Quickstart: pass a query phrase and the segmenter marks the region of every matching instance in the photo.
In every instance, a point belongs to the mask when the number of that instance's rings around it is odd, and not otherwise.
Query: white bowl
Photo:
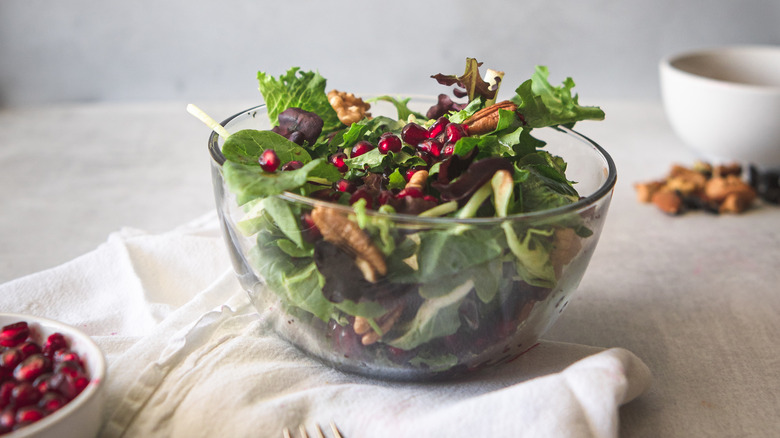
[[[96,436],[102,423],[105,392],[106,365],[103,353],[90,337],[74,327],[50,319],[20,314],[0,313],[0,327],[20,321],[26,321],[36,342],[42,344],[49,335],[56,332],[63,334],[73,352],[78,353],[83,362],[90,379],[89,385],[75,398],[58,410],[38,421],[2,436],[2,438],[83,438]]]
[[[701,154],[703,159],[718,162],[734,161],[766,168],[780,168],[780,46],[728,46],[673,55],[662,60],[659,67],[662,98],[669,121],[674,130],[683,141]]]

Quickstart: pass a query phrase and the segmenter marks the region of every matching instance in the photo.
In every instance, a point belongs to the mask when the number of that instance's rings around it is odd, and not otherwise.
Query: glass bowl
[[[502,218],[438,218],[399,214],[384,214],[368,210],[359,214],[349,207],[288,193],[241,206],[225,184],[220,137],[213,132],[208,141],[214,190],[222,230],[237,275],[259,313],[268,317],[277,333],[307,354],[340,370],[383,379],[422,380],[446,378],[510,361],[529,350],[562,313],[581,280],[598,241],[616,181],[616,168],[610,156],[596,143],[570,129],[559,127],[533,130],[534,136],[548,143],[544,149],[567,160],[567,178],[575,182],[581,200],[564,207]],[[313,213],[335,229],[358,229],[385,256],[386,274],[365,275],[366,258],[326,242],[308,220]],[[244,129],[270,129],[266,109],[262,105],[236,114],[223,122],[229,133]]]

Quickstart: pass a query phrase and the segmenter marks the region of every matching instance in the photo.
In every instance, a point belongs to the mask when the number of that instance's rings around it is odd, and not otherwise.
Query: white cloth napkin
[[[651,374],[645,364],[630,352],[619,348],[605,349],[544,341],[512,363],[458,380],[430,384],[387,382],[341,373],[307,357],[269,332],[265,321],[252,307],[234,276],[213,213],[164,234],[152,235],[133,229],[119,230],[97,249],[63,265],[0,285],[0,310],[34,314],[73,324],[92,336],[105,352],[108,360],[108,399],[101,437],[207,437],[280,437],[285,426],[295,431],[300,424],[310,428],[335,422],[345,437],[509,436],[514,437],[616,437],[618,433],[618,408],[648,389]]]

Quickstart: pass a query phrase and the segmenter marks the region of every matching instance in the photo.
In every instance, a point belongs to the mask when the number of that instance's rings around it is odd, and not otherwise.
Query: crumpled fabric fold
[[[641,395],[650,386],[651,372],[640,359],[627,350],[543,341],[511,363],[450,381],[431,383],[383,381],[340,372],[313,360],[274,334],[265,319],[255,311],[232,272],[215,213],[206,215],[167,233],[151,234],[131,229],[119,230],[93,251],[60,266],[0,285],[0,307],[5,311],[35,314],[71,324],[90,334],[105,352],[109,363],[103,437],[281,436],[283,428],[326,426],[333,421],[345,437],[498,436],[525,437],[617,437],[620,406]]]

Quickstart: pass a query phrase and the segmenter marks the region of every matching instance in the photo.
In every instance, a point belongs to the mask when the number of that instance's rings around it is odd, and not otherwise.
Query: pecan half
[[[494,104],[476,112],[463,123],[468,127],[468,135],[481,135],[493,131],[497,127],[499,120],[499,110],[504,109],[504,110],[515,111],[517,110],[517,105],[512,102],[507,100]]]

